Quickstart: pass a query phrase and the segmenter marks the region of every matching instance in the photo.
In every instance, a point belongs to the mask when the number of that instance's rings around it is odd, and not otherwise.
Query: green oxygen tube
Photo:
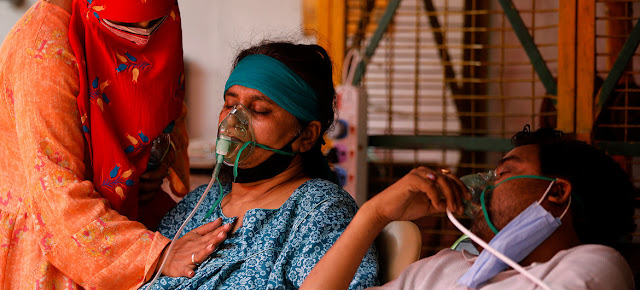
[[[213,183],[217,180],[224,158],[228,153],[231,144],[231,140],[227,135],[222,135],[217,139],[216,146],[216,162],[212,176],[211,180],[196,205],[174,236],[168,248],[164,258],[156,274],[153,279],[145,289],[152,289],[152,288],[161,274],[164,267],[167,259],[173,247],[175,242],[180,236],[184,229],[186,225],[194,216],[196,211],[204,200],[208,193]]]

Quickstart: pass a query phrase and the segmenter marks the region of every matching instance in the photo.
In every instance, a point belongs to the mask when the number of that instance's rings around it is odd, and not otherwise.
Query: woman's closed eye
[[[269,114],[273,111],[271,109],[263,105],[257,104],[258,105],[254,105],[250,106],[250,110],[252,114],[264,116]]]
[[[271,112],[268,110],[252,110],[252,114],[259,115],[267,115]]]

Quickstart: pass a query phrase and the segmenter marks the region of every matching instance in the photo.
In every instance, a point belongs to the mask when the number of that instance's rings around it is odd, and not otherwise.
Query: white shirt
[[[590,244],[575,247],[558,252],[552,259],[544,263],[535,263],[523,268],[542,280],[552,289],[634,289],[634,284],[632,272],[623,257],[615,250],[607,246]],[[420,260],[407,267],[398,278],[380,287],[368,288],[372,289],[467,289],[466,286],[456,285],[456,281],[469,269],[475,260],[476,256],[461,252],[445,249],[431,257]],[[500,273],[479,288],[484,290],[495,289],[537,289],[536,284],[515,270],[510,269]]]

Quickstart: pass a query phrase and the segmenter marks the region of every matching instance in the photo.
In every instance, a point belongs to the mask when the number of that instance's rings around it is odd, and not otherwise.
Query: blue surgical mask
[[[503,183],[509,180],[520,178],[532,178],[546,180],[550,180],[551,182],[541,199],[532,204],[504,227],[489,243],[489,245],[509,258],[516,262],[520,262],[534,250],[556,230],[561,224],[561,220],[568,210],[571,202],[571,196],[567,207],[560,217],[556,218],[554,217],[540,205],[557,179],[548,178],[548,177],[529,175],[522,175],[509,178],[498,184],[485,190],[491,190]],[[475,288],[489,280],[499,273],[507,269],[508,265],[489,252],[485,250],[478,257],[472,266],[456,283],[472,288]],[[495,230],[489,219],[484,202],[484,197],[485,193],[483,193],[482,201],[485,218],[492,229]]]

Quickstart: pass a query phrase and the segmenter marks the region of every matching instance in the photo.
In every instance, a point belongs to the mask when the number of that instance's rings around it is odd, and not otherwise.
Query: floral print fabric
[[[92,180],[97,191],[109,201],[111,208],[133,220],[138,219],[138,180],[147,168],[153,140],[163,133],[172,133],[175,121],[181,114],[184,95],[184,72],[181,30],[181,18],[176,0],[73,0],[68,37],[79,67],[79,92],[77,101],[85,137],[88,142],[88,154],[91,158]],[[106,17],[110,20],[129,21],[148,11],[148,20],[166,16],[162,23],[143,46],[119,36],[105,28],[104,22]]]
[[[297,188],[287,201],[279,209],[253,209],[246,212],[242,226],[218,247],[217,251],[198,267],[193,278],[175,278],[162,276],[153,287],[157,289],[283,289],[298,288],[315,265],[342,233],[357,211],[357,206],[349,194],[334,183],[320,179],[312,179]],[[172,238],[206,189],[206,185],[198,188],[185,197],[163,220],[160,225],[160,232],[164,235]],[[221,217],[224,223],[230,223],[234,218],[225,216],[218,205],[213,211],[212,215],[204,220],[208,210],[218,197],[218,187],[216,183],[185,229],[184,233]],[[362,262],[349,288],[354,289],[363,289],[377,284],[378,265],[374,249],[370,248]],[[223,195],[228,194],[231,188],[229,184],[223,187]]]
[[[158,233],[147,230],[142,224],[129,220],[111,208],[109,203],[98,193],[90,179],[91,171],[76,98],[79,92],[78,67],[68,39],[70,14],[62,8],[41,0],[30,8],[4,39],[0,52],[0,152],[0,226],[0,289],[126,289],[137,288],[150,278],[155,268],[157,258],[169,240]],[[184,123],[177,122],[172,136],[177,140],[186,140]],[[186,149],[176,148],[176,158],[186,157]],[[178,170],[183,174],[188,168]]]

